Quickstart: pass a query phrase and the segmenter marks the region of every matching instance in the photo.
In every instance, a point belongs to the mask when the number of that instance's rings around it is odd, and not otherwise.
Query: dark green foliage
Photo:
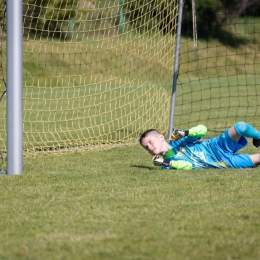
[[[6,7],[6,1],[4,0],[0,0],[0,15],[1,27],[4,23],[5,25],[5,21],[6,15],[5,16]]]
[[[222,4],[220,0],[196,0],[195,3],[196,13],[196,17],[197,23],[202,25],[211,27],[216,21],[219,10],[221,10],[222,6]],[[188,0],[190,1],[185,1],[183,13],[183,21],[192,21],[192,0]]]
[[[142,0],[138,1],[124,0],[124,8],[126,16],[134,27],[140,31],[148,31],[154,28],[158,29],[166,33],[173,31],[173,28],[176,24],[177,20],[173,19],[176,10],[174,8],[179,1],[155,0]],[[196,10],[196,17],[198,28],[205,30],[209,30],[216,26],[220,26],[230,17],[245,15],[248,16],[259,16],[260,6],[259,1],[252,0],[246,1],[228,0],[195,0]],[[192,27],[192,0],[184,1],[183,16],[183,31],[187,34],[191,36],[193,32],[192,29],[187,29]]]
[[[160,0],[153,0],[155,1],[147,0],[134,1],[128,0],[124,0],[124,6],[125,14],[127,18],[138,31],[143,32],[143,31],[158,30],[162,31],[165,33],[169,33],[173,28],[176,22],[174,18],[176,15],[177,10],[176,8],[176,2],[172,1]]]
[[[219,31],[221,26],[230,18],[230,19],[241,16],[260,16],[259,10],[260,6],[260,2],[253,0],[245,1],[241,0],[239,1],[229,0],[231,1],[223,0],[195,0],[196,16],[197,27],[199,31],[199,36],[206,37],[213,34],[217,31]],[[185,1],[183,13],[183,20],[182,32],[187,35],[191,36],[193,32],[192,17],[192,0],[187,0],[189,1]]]
[[[75,17],[77,7],[79,0],[55,0],[51,1],[47,0],[27,0],[23,2],[23,16],[24,36],[34,37],[36,35],[42,37],[52,37],[64,39],[68,38],[69,23],[71,19]]]

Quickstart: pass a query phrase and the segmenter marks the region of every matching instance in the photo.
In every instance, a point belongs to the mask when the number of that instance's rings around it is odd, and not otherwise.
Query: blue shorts
[[[234,154],[238,151],[246,146],[247,146],[247,140],[243,136],[239,139],[238,143],[230,137],[228,133],[228,130],[226,130],[217,138],[216,139],[215,147],[218,154],[226,163],[228,167],[237,168],[241,168],[256,167],[255,165],[248,154]]]

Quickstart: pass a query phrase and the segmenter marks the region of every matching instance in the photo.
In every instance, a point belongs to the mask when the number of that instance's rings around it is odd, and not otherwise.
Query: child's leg
[[[237,134],[236,130],[235,129],[233,125],[228,131],[229,136],[234,140],[237,142],[238,142],[241,136]]]
[[[259,165],[260,165],[260,154],[253,154],[255,155],[250,155],[250,157],[252,161],[256,166]]]
[[[260,132],[257,130],[252,126],[245,122],[239,122],[229,129],[229,136],[234,140],[238,142],[241,136],[253,138],[253,143],[256,147],[260,146]],[[259,141],[259,145],[258,143]]]

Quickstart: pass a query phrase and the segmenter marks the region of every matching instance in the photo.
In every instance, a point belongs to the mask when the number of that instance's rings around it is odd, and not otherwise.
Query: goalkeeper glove
[[[184,160],[176,160],[178,161],[166,159],[161,158],[157,155],[153,157],[153,163],[157,166],[169,166],[174,169],[190,170],[192,169],[192,165],[191,163]]]
[[[185,136],[196,137],[200,138],[205,136],[207,133],[207,128],[203,125],[198,125],[195,127],[193,127],[187,130],[177,130],[179,129],[174,130],[171,136],[172,139],[176,141],[177,140]]]
[[[193,127],[188,130],[188,136],[195,137],[199,137],[199,138],[203,137],[207,134],[207,130],[206,126],[202,125],[198,125],[195,127]]]
[[[188,132],[187,131],[189,130],[185,130],[173,129],[173,131],[171,135],[171,139],[176,141],[177,140],[183,137],[188,135]]]
[[[155,155],[152,159],[153,164],[157,166],[162,166],[162,165],[166,166],[170,166],[170,161],[169,159],[165,159],[161,158],[157,155]]]

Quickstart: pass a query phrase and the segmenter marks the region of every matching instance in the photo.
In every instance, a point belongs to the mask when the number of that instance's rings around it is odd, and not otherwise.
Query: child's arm
[[[206,136],[207,132],[207,130],[206,126],[202,125],[198,125],[195,127],[193,127],[187,130],[176,130],[178,135],[181,137],[187,136],[192,137],[202,138],[202,137]]]
[[[173,160],[160,158],[156,156],[154,156],[153,159],[153,163],[156,165],[162,166],[162,167],[167,169],[171,168],[173,169],[190,170],[192,169],[192,165],[191,163],[184,160]]]
[[[206,126],[202,125],[198,125],[195,127],[193,127],[186,131],[188,131],[187,137],[188,136],[194,137],[198,137],[200,138],[205,137],[207,133],[207,129]]]
[[[190,170],[192,169],[192,164],[186,161],[182,160],[176,160],[178,161],[173,160],[171,161],[170,162],[170,167],[174,169]]]

